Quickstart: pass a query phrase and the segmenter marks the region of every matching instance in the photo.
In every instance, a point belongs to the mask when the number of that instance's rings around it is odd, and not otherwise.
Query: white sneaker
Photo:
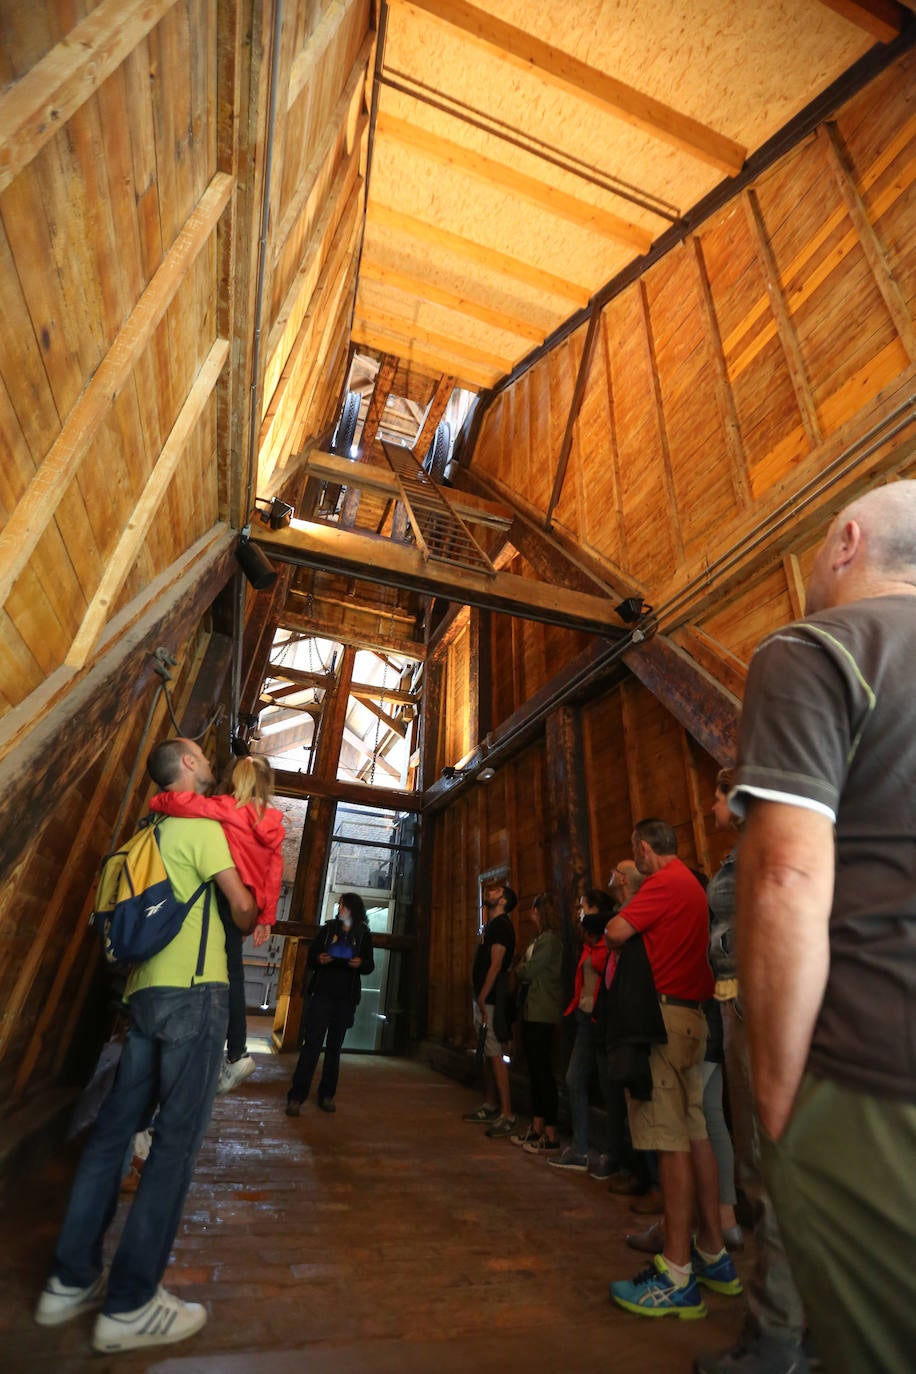
[[[36,1323],[45,1326],[54,1326],[62,1324],[92,1308],[100,1306],[105,1297],[107,1281],[107,1269],[87,1288],[67,1287],[53,1276],[47,1282],[35,1310],[34,1319]]]
[[[140,1308],[132,1312],[110,1315],[100,1314],[96,1320],[92,1338],[92,1348],[99,1353],[113,1353],[125,1350],[178,1342],[191,1336],[203,1327],[207,1320],[207,1310],[199,1303],[186,1303],[160,1286],[153,1298]]]
[[[225,1094],[236,1087],[255,1071],[256,1064],[252,1056],[246,1055],[233,1062],[224,1061],[221,1067],[217,1088],[217,1094]]]

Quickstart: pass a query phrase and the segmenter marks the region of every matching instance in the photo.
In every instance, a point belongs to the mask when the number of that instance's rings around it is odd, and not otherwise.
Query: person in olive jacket
[[[337,917],[326,924],[308,949],[307,966],[310,971],[306,1007],[302,1027],[301,1050],[287,1098],[286,1115],[299,1117],[301,1105],[307,1098],[318,1059],[324,1045],[324,1058],[317,1099],[319,1108],[327,1112],[336,1111],[334,1100],[338,1081],[341,1051],[347,1030],[353,1025],[361,993],[361,980],[374,970],[372,942],[363,900],[357,893],[344,893],[339,900]]]
[[[552,893],[546,892],[535,897],[530,914],[537,933],[514,970],[522,999],[522,1037],[529,1077],[532,1121],[528,1129],[512,1137],[514,1143],[523,1145],[527,1152],[544,1157],[558,1154],[560,1149],[557,1133],[557,1090],[553,1064],[555,1032],[563,1012],[562,946],[559,934],[559,914]]]

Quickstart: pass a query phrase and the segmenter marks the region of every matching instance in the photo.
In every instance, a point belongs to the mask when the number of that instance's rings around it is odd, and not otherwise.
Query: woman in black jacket
[[[307,965],[309,970],[307,1000],[301,1035],[301,1050],[288,1096],[285,1114],[299,1117],[301,1105],[307,1098],[319,1056],[324,1044],[324,1058],[317,1099],[319,1108],[327,1112],[335,1112],[334,1098],[339,1075],[340,1055],[347,1030],[352,1026],[361,994],[361,979],[373,971],[374,964],[371,935],[362,898],[354,893],[344,893],[339,900],[337,917],[326,924],[309,947]]]

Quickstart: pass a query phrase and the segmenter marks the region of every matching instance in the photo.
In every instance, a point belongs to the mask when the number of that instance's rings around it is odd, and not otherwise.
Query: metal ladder
[[[397,479],[401,498],[409,516],[414,538],[426,559],[495,576],[496,570],[489,558],[452,507],[442,489],[434,483],[410,450],[383,439],[382,446],[389,464]]]

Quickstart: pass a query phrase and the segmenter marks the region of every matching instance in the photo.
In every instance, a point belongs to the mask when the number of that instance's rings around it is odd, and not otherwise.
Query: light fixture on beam
[[[294,511],[294,507],[276,497],[274,498],[255,498],[255,506],[265,505],[267,510],[255,509],[258,519],[273,530],[278,530],[289,526]]]
[[[634,624],[647,615],[654,609],[639,596],[623,599],[614,609],[616,614],[627,624]]]

